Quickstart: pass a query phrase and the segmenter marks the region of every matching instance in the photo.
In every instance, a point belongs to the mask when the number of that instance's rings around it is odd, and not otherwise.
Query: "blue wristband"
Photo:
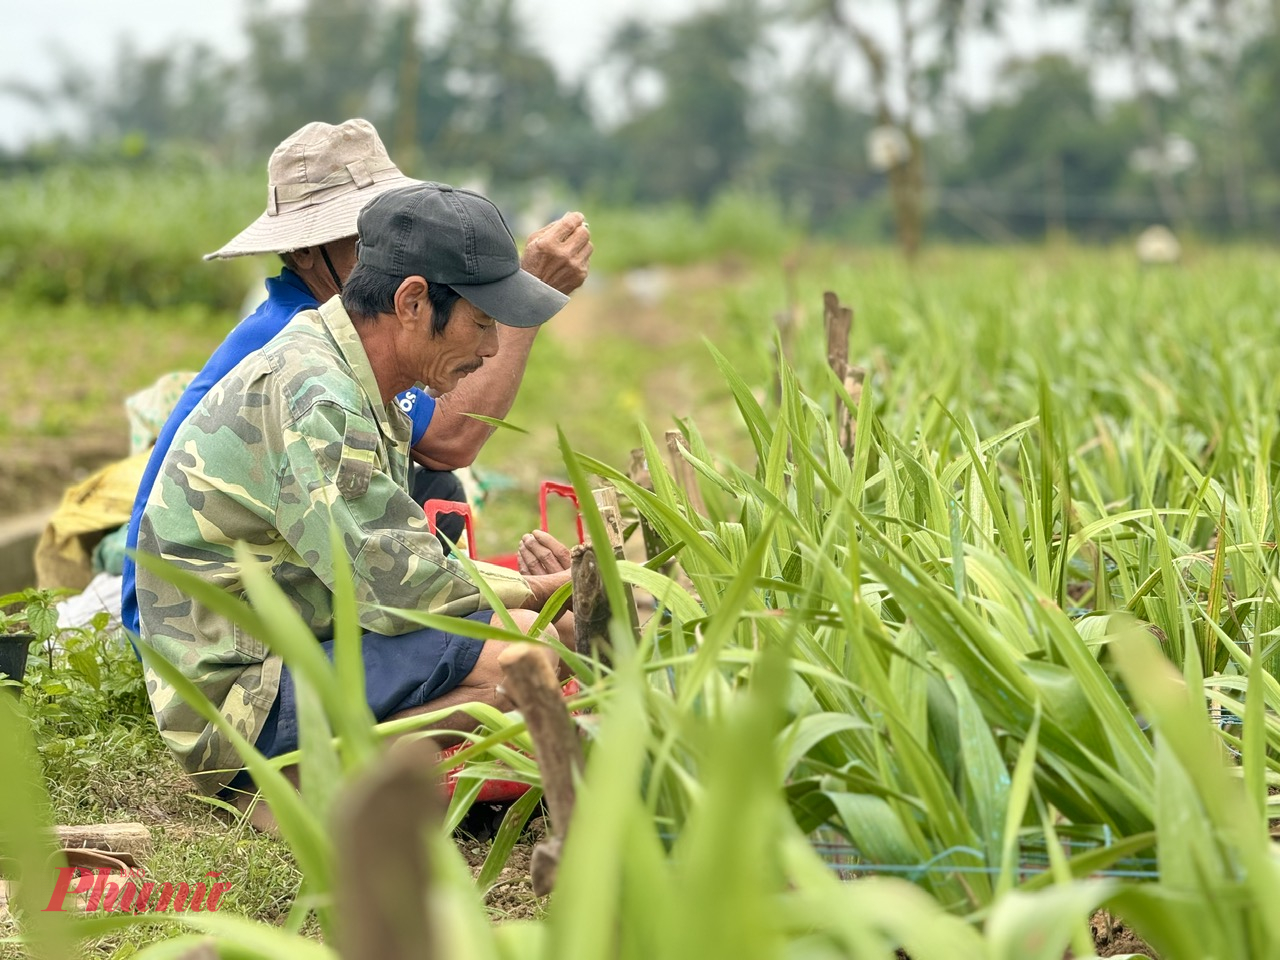
[[[395,402],[410,419],[412,424],[411,446],[416,446],[424,435],[433,417],[436,405],[436,400],[420,389],[415,387],[398,395]]]

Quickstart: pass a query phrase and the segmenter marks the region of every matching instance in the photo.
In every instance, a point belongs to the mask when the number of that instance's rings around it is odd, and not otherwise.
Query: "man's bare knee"
[[[539,615],[536,611],[521,609],[514,609],[509,611],[510,616],[520,631],[527,634],[533,626]],[[499,614],[495,613],[489,622],[493,625],[498,626],[504,625]]]
[[[498,640],[488,640],[483,643],[475,664],[467,675],[456,688],[429,703],[395,715],[390,719],[443,709],[469,701],[483,703],[505,713],[514,709],[514,704],[501,688],[503,676],[500,655],[513,644]],[[532,611],[517,609],[509,611],[512,619],[519,630],[526,632],[532,628],[538,615]],[[475,727],[475,721],[460,711],[438,726],[448,729],[465,730]],[[562,672],[563,668],[555,648],[540,643],[537,648],[555,670]],[[496,626],[504,626],[502,618],[496,612],[489,621]],[[545,635],[550,637],[555,635],[549,628]]]
[[[539,652],[547,661],[557,675],[562,679],[566,679],[570,674],[567,666],[562,662],[556,649],[547,645],[538,645]],[[515,622],[522,632],[528,633],[539,615],[536,612],[522,609],[510,611]],[[560,623],[556,622],[546,628],[541,635],[543,640],[559,639],[563,644],[566,635]],[[559,619],[563,621],[568,620],[568,636],[572,639],[572,615],[567,613]],[[496,613],[495,620],[490,622],[498,623]],[[511,644],[503,644],[504,647]]]
[[[513,709],[509,699],[501,690],[502,670],[499,659],[502,652],[511,645],[503,641],[489,640],[484,643],[475,665],[462,683],[462,687],[476,692],[478,698],[502,711]]]

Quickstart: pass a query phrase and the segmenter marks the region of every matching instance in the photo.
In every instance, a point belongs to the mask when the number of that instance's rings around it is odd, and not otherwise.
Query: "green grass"
[[[610,272],[658,265],[687,266],[727,257],[750,263],[780,258],[794,246],[800,234],[788,221],[777,200],[766,195],[732,191],[720,194],[704,211],[678,204],[647,208],[620,208],[605,206],[587,211],[599,268]]]
[[[145,864],[151,878],[161,881],[197,883],[212,869],[233,885],[225,894],[225,909],[280,924],[287,915],[301,879],[288,846],[281,840],[259,835],[224,812],[198,801],[159,737],[145,700],[140,664],[118,637],[87,630],[61,636],[68,653],[57,653],[50,665],[44,654],[32,653],[23,697],[49,793],[49,815],[53,823],[66,824],[141,821],[151,830],[154,851]],[[161,926],[147,925],[120,931],[95,941],[91,948],[99,955],[123,958],[166,934]],[[0,945],[0,958],[26,956],[17,947]]]
[[[257,268],[245,261],[210,266],[199,258],[227,241],[261,211],[264,189],[255,176],[229,177],[196,167],[159,176],[155,171],[97,170],[71,167],[36,177],[21,177],[0,181],[0,205],[7,211],[0,232],[0,282],[22,304],[77,302],[166,308],[199,303],[228,310],[238,305],[243,285]]]
[[[152,723],[115,723],[104,717],[97,738],[82,746],[93,749],[93,766],[85,767],[83,758],[51,757],[48,750],[42,751],[46,775],[52,788],[53,822],[72,824],[126,821],[143,821],[151,831],[155,852],[145,861],[149,876],[160,881],[197,883],[212,869],[233,885],[225,894],[220,909],[277,924],[284,922],[298,889],[300,875],[285,841],[263,835],[193,798],[189,784],[175,766]],[[172,933],[157,924],[121,931],[91,944],[95,955],[124,958],[141,946]],[[24,955],[0,946],[0,958]]]
[[[697,517],[648,449],[657,494],[626,491],[680,553],[696,593],[626,563],[621,575],[660,594],[671,617],[652,620],[618,674],[597,681],[621,760],[595,750],[590,836],[600,839],[568,876],[568,903],[587,903],[600,871],[662,879],[673,890],[698,891],[736,838],[778,813],[761,789],[754,811],[735,811],[724,782],[743,779],[742,742],[760,743],[762,725],[801,747],[774,758],[789,775],[788,810],[802,825],[841,829],[873,861],[925,865],[949,850],[1002,866],[995,877],[926,873],[920,881],[940,905],[998,932],[1035,933],[1014,897],[1013,851],[1028,838],[1111,836],[1121,850],[1157,849],[1163,879],[1151,887],[1061,885],[1045,894],[1078,951],[1081,914],[1111,896],[1176,955],[1189,942],[1243,957],[1274,943],[1262,905],[1275,890],[1264,842],[1267,785],[1280,782],[1276,626],[1276,419],[1280,256],[1264,249],[1195,250],[1184,268],[1142,271],[1123,250],[932,251],[910,272],[889,254],[815,248],[797,254],[789,288],[781,265],[677,272],[660,307],[638,304],[617,284],[583,292],[585,314],[542,336],[512,420],[531,434],[499,433],[484,460],[517,482],[486,515],[490,550],[533,520],[535,479],[566,472],[554,425],[587,457],[575,468],[620,477],[644,419],[656,434],[682,416],[709,509]],[[840,400],[827,380],[818,302],[825,287],[856,307],[851,359],[868,370],[852,461],[836,448],[829,423]],[[265,862],[246,868],[243,910],[275,923],[294,875],[266,847]],[[630,792],[642,782],[644,814],[690,831],[688,862],[670,865],[642,840],[618,850],[638,814]],[[342,768],[358,776],[367,744],[338,689],[318,681],[334,730],[348,729]],[[104,725],[103,764],[135,771],[153,755],[146,734]],[[789,294],[799,308],[787,372],[775,397],[771,338]],[[1215,878],[1240,870],[1230,907],[1183,924],[1179,904],[1216,902]],[[783,692],[760,690],[759,656],[785,650],[796,673]],[[1237,742],[1208,726],[1206,697],[1251,717]],[[742,865],[737,890],[746,904],[779,878]],[[552,942],[572,930],[596,943],[600,929],[550,917]],[[1224,774],[1214,737],[1239,749],[1246,761]],[[667,898],[661,914],[681,930],[698,920]],[[718,833],[703,804],[718,790],[715,810],[740,817]],[[100,772],[62,766],[52,778],[92,784]],[[799,883],[797,917],[828,894]],[[1133,715],[1137,708],[1162,732],[1155,749]],[[231,834],[199,854],[234,859]],[[86,812],[108,810],[101,786],[87,790]],[[1158,648],[1181,677],[1174,683],[1150,657]],[[327,870],[328,852],[294,843]],[[1012,933],[996,956],[1023,956]],[[784,843],[756,857],[800,856]],[[190,821],[196,835],[209,828],[203,808]],[[778,930],[764,926],[758,943],[777,945]],[[735,742],[732,716],[754,732]],[[719,901],[702,918],[734,916]],[[647,676],[636,691],[629,659]]]
[[[270,256],[205,264],[201,255],[223,244],[262,210],[261,171],[230,175],[193,164],[180,170],[64,168],[44,176],[0,179],[0,289],[0,339],[6,346],[0,390],[0,493],[26,506],[33,500],[10,492],[38,470],[24,451],[72,440],[70,463],[54,470],[52,487],[68,481],[80,470],[124,450],[123,398],[171,370],[197,369],[241,316],[246,298],[260,295],[262,277],[279,269]],[[632,325],[637,304],[609,289],[610,306],[591,316],[589,329],[567,341],[545,335],[514,420],[538,428],[539,447],[549,450],[552,424],[563,419],[592,455],[626,456],[626,440],[615,426],[705,407],[711,367],[695,336],[715,330],[721,307],[711,276],[701,283],[707,304],[687,316],[687,327],[665,323]],[[704,214],[678,205],[636,211],[596,206],[588,211],[595,239],[597,277],[615,278],[630,267],[689,264],[726,257],[738,268],[774,261],[795,239],[775,204],[748,195],[728,193]],[[526,471],[498,462],[496,470],[515,473],[524,485],[559,467],[553,456],[534,457]],[[531,461],[499,441],[494,448],[504,461]]]
[[[5,374],[0,386],[0,445],[52,438],[114,437],[122,452],[127,452],[128,431],[123,397],[152,384],[160,374],[173,370],[198,370],[235,322],[235,313],[194,305],[157,311],[141,307],[94,307],[83,304],[25,304],[12,297],[0,298],[0,341],[6,344]]]

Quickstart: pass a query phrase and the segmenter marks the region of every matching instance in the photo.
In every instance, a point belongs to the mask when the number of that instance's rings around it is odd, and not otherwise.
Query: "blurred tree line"
[[[955,82],[962,39],[979,32],[999,36],[1008,3],[996,0],[723,0],[661,27],[636,18],[621,24],[582,81],[567,83],[532,41],[513,0],[453,0],[433,6],[406,0],[308,0],[301,11],[282,18],[265,0],[250,0],[245,19],[246,54],[233,62],[200,43],[146,55],[124,45],[105,79],[69,62],[50,90],[9,85],[8,93],[80,116],[82,133],[2,158],[5,169],[36,169],[74,157],[144,163],[186,154],[214,163],[263,165],[269,149],[306,121],[363,116],[375,122],[399,164],[415,174],[484,182],[491,188],[575,192],[622,205],[681,201],[703,207],[727,189],[772,197],[800,224],[849,237],[867,239],[893,235],[911,252],[924,233],[1002,241],[1065,233],[1087,238],[1113,237],[1156,222],[1215,236],[1274,236],[1280,223],[1280,0],[1042,0],[1081,9],[1089,22],[1087,50],[1004,63],[994,98],[972,103]],[[1103,100],[1095,79],[1103,69],[1124,77],[1126,96]]]

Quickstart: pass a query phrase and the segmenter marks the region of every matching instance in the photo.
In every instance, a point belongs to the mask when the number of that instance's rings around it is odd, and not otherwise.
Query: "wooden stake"
[[[829,365],[844,389],[853,400],[855,406],[860,398],[865,372],[863,368],[850,365],[848,361],[849,341],[853,317],[852,309],[842,305],[834,292],[828,291],[823,294],[824,321],[827,337],[827,352]],[[856,438],[856,422],[854,416],[842,399],[836,398],[836,415],[837,437],[846,456],[853,457]]]
[[[604,522],[611,547],[616,557],[623,558],[624,539],[620,507],[616,489],[610,483],[593,489],[593,498]]]
[[[544,896],[553,890],[561,849],[575,805],[575,780],[584,768],[583,754],[573,723],[565,707],[557,677],[546,657],[539,650],[527,645],[512,645],[498,657],[504,673],[503,687],[522,713],[534,744],[551,821],[552,837],[535,847],[531,863],[531,879],[535,895]]]
[[[706,507],[697,480],[697,474],[691,463],[683,456],[682,451],[688,451],[688,446],[682,433],[677,430],[668,430],[665,435],[672,467],[672,473],[677,485],[682,488],[694,513],[701,516],[706,516]]]
[[[784,309],[776,312],[774,318],[778,334],[777,340],[771,347],[774,361],[773,378],[773,397],[775,404],[780,404],[782,391],[782,366],[789,361],[793,353],[792,344],[794,334],[800,325],[803,314],[797,295],[797,272],[800,260],[796,254],[784,259],[782,264],[784,275],[784,286],[786,297],[786,305]]]
[[[633,483],[646,490],[653,492],[652,481],[643,447],[631,450],[631,458],[628,474]],[[659,555],[667,548],[661,538],[642,512],[639,516],[639,521],[646,561]]]
[[[580,544],[571,549],[571,574],[573,586],[573,601],[576,651],[581,656],[595,658],[607,666],[611,663],[608,627],[611,613],[607,596],[600,575],[594,547]]]
[[[387,957],[435,957],[439,951],[426,902],[431,875],[421,837],[426,826],[440,823],[441,814],[440,786],[434,774],[438,748],[431,739],[398,740],[367,774],[348,786],[335,803],[334,834],[337,857],[334,898],[343,908],[337,938],[340,956],[346,960],[380,960]]]
[[[837,295],[830,290],[823,293],[824,322],[827,338],[827,349],[828,363],[842,380],[848,366],[848,350],[852,319],[852,312],[850,308],[842,306]]]
[[[606,482],[604,485],[593,490],[593,497],[604,521],[615,557],[624,560],[624,539],[620,506],[616,488]],[[632,635],[639,636],[639,614],[632,584],[626,583],[624,587],[624,593],[627,599],[630,615]]]

